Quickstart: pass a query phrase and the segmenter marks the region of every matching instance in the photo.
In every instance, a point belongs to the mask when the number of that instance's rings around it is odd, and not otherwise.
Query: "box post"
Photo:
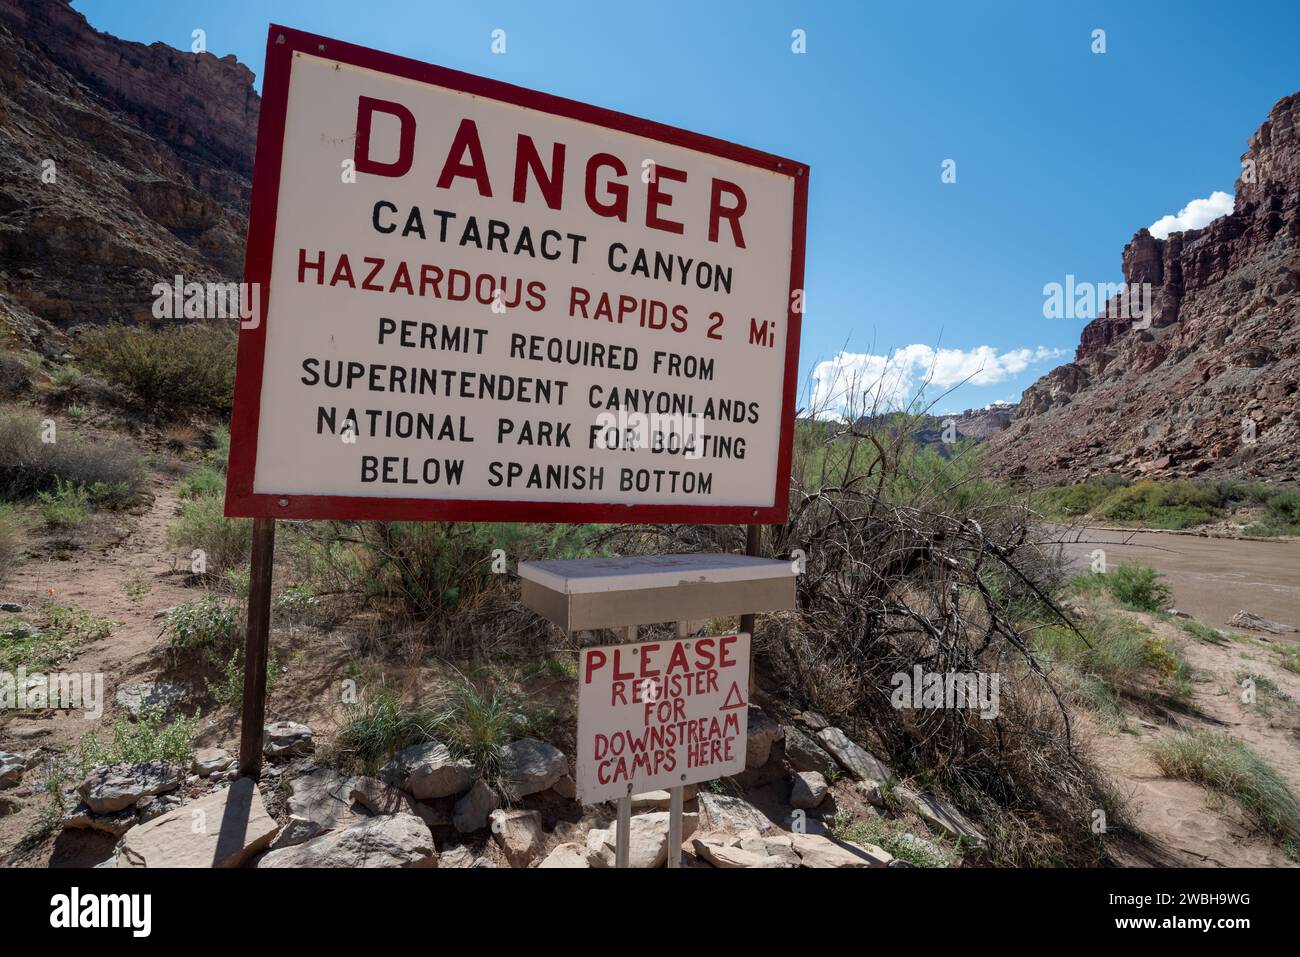
[[[684,791],[683,785],[679,784],[670,789],[670,802],[669,831],[667,868],[681,868]],[[688,626],[686,621],[678,621],[676,625],[676,636],[680,639],[688,638]]]
[[[631,793],[632,784],[628,784],[628,793],[619,799],[616,834],[616,849],[615,864],[616,868],[628,868],[630,851]],[[637,626],[633,625],[625,628],[625,639],[630,644],[636,641]]]

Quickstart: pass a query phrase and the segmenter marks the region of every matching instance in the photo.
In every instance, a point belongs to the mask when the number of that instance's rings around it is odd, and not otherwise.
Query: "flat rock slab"
[[[772,830],[775,826],[771,820],[753,805],[741,798],[702,791],[698,793],[699,811],[710,829],[737,833],[748,830],[766,833]]]
[[[228,751],[222,748],[206,748],[196,751],[191,764],[191,771],[201,777],[208,777],[229,770],[234,763],[234,756]]]
[[[574,842],[557,845],[538,866],[538,868],[572,868],[581,869],[590,867],[585,846]]]
[[[399,813],[415,814],[431,829],[449,824],[448,817],[433,806],[417,800],[405,792],[376,778],[359,777],[350,793],[351,800],[358,806],[375,815],[387,815]]]
[[[497,810],[492,812],[489,819],[493,836],[512,867],[517,868],[526,868],[540,851],[543,841],[543,834],[540,815],[536,810]]]
[[[483,829],[487,826],[489,815],[499,807],[499,800],[496,794],[482,779],[477,779],[468,791],[457,800],[453,808],[452,823],[459,833],[469,833]]]
[[[629,868],[656,868],[666,865],[669,841],[669,812],[652,812],[632,816],[629,829]],[[607,829],[593,829],[587,836],[587,858],[592,867],[615,868],[618,826],[616,822]],[[682,813],[682,841],[687,842],[699,825],[699,815],[695,813]]]
[[[244,778],[199,800],[174,810],[128,831],[117,849],[116,867],[162,867],[195,868],[237,867],[268,846],[278,830],[278,825],[267,813],[256,785],[251,779]]]
[[[768,761],[773,743],[782,739],[784,735],[782,728],[761,709],[751,706],[748,710],[748,719],[746,745],[746,769],[755,769],[763,767]]]
[[[9,753],[0,753],[0,789],[17,786],[20,782],[23,774],[26,769],[26,760],[18,755]]]
[[[863,845],[845,841],[836,841],[823,835],[793,833],[789,835],[793,849],[799,856],[802,868],[859,868],[888,867],[894,857],[875,845]]]
[[[287,757],[307,755],[315,750],[313,730],[309,727],[294,721],[278,721],[264,725],[263,752],[268,757]]]
[[[731,869],[743,868],[778,869],[796,868],[800,866],[800,859],[793,849],[791,838],[785,835],[763,836],[752,830],[736,834],[714,831],[697,835],[691,843],[699,857],[715,867]]]
[[[181,782],[181,769],[166,761],[156,760],[137,764],[118,764],[97,768],[78,785],[77,794],[94,814],[109,814],[135,805],[140,798],[168,792],[177,789]]]
[[[671,793],[667,790],[656,790],[632,795],[631,800],[633,810],[669,810],[671,806]],[[688,802],[695,799],[697,792],[696,785],[683,785],[683,803]]]
[[[822,747],[833,756],[848,773],[857,780],[888,781],[893,777],[892,769],[873,755],[853,742],[839,728],[827,728],[817,733],[817,738]]]
[[[126,710],[131,720],[137,720],[142,711],[158,709],[164,717],[169,716],[188,700],[188,691],[184,686],[166,681],[159,681],[132,685],[121,688],[114,697],[115,703]]]
[[[81,829],[96,830],[120,838],[137,824],[139,819],[134,808],[127,808],[107,814],[95,814],[84,802],[79,804],[62,819],[62,826],[66,829]]]
[[[826,777],[839,770],[835,760],[813,737],[801,729],[793,726],[784,726],[784,748],[787,762],[794,771],[814,771]]]
[[[824,799],[828,788],[825,778],[817,772],[798,772],[794,778],[790,798],[790,803],[792,807],[800,809],[812,809],[820,805]]]
[[[291,794],[287,802],[290,815],[316,823],[320,831],[332,830],[341,824],[352,823],[358,816],[351,809],[352,795],[356,782],[329,768],[316,768],[295,778],[290,782]]]
[[[268,852],[257,864],[258,868],[288,868],[301,867],[339,869],[357,869],[437,867],[437,859],[430,831],[423,821],[411,814],[401,813],[365,820],[298,845]]]
[[[907,786],[897,786],[894,792],[904,806],[915,813],[929,825],[976,846],[981,847],[986,844],[986,838],[980,830],[955,807],[932,796],[920,793]]]

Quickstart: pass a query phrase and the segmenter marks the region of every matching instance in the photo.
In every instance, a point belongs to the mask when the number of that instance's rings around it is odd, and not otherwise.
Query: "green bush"
[[[38,511],[47,524],[54,527],[77,527],[89,520],[91,515],[88,493],[85,488],[56,478],[56,488],[52,491],[38,493]]]
[[[1124,563],[1110,568],[1103,574],[1085,572],[1071,579],[1071,585],[1079,592],[1085,594],[1106,593],[1127,610],[1154,613],[1164,611],[1172,601],[1169,587],[1162,581],[1163,575],[1154,569],[1135,563]]]
[[[237,708],[242,707],[245,675],[244,660],[244,650],[240,648],[233,652],[220,666],[217,680],[205,679],[206,688],[209,694],[218,705],[227,705]],[[280,675],[277,654],[269,648],[266,667],[266,695],[270,695],[278,683]]]
[[[84,376],[80,369],[73,365],[67,365],[57,369],[51,376],[51,384],[54,392],[59,396],[68,397],[76,394],[83,382]]]
[[[1187,481],[1156,482],[1148,480],[1117,490],[1106,498],[1096,510],[1099,517],[1117,522],[1167,529],[1189,528],[1216,520],[1220,515],[1224,500],[1222,493],[1214,485]]]
[[[342,755],[354,762],[368,774],[373,774],[399,751],[411,746],[434,740],[436,727],[434,716],[424,706],[401,702],[388,688],[380,688],[372,693],[368,688],[359,704],[349,707],[345,723],[335,738],[335,746]]]
[[[1267,524],[1276,528],[1289,530],[1291,534],[1300,534],[1300,491],[1288,490],[1275,494],[1266,501],[1266,516]]]
[[[186,413],[227,414],[232,404],[237,334],[234,329],[226,326],[191,324],[153,328],[113,325],[84,330],[79,338],[78,351],[84,364],[109,381],[126,389],[152,417],[164,418]]]
[[[1191,695],[1191,670],[1181,652],[1128,617],[1102,613],[1079,624],[1083,637],[1066,627],[1055,625],[1042,627],[1033,634],[1033,650],[1048,660],[1068,666],[1077,678],[1076,685],[1093,706],[1117,715],[1119,695],[1144,696],[1154,682],[1171,699],[1184,703]]]
[[[299,579],[320,584],[323,591],[358,593],[366,601],[390,601],[401,614],[429,620],[477,599],[510,576],[493,572],[494,551],[501,548],[510,564],[527,558],[562,557],[592,553],[591,542],[598,530],[595,526],[421,522],[353,522],[310,525],[298,530],[292,547]]]
[[[227,518],[224,514],[224,503],[222,497],[206,495],[182,503],[179,517],[167,531],[168,542],[174,547],[181,547],[188,553],[200,548],[205,554],[208,575],[219,575],[247,561],[251,551],[252,535],[252,520],[245,518]]]
[[[1088,483],[1082,483],[1071,486],[1045,489],[1036,496],[1035,506],[1049,518],[1071,519],[1089,514],[1112,493],[1112,489],[1102,484]]]
[[[201,722],[201,712],[189,718],[182,717],[170,722],[165,720],[161,704],[140,709],[135,721],[130,721],[125,709],[120,711],[112,727],[112,738],[107,742],[100,742],[98,727],[82,737],[78,750],[78,761],[82,774],[88,774],[93,768],[118,763],[140,763],[156,760],[173,761],[187,771],[193,754],[192,742]]]
[[[0,351],[0,399],[18,399],[27,397],[30,392],[33,381],[33,373],[32,364],[24,357],[8,351]]]
[[[22,665],[31,673],[47,671],[62,662],[76,656],[84,645],[106,638],[118,622],[95,616],[82,609],[46,602],[36,611],[32,621],[11,619],[0,625],[0,671],[12,672]]]
[[[226,480],[224,474],[209,466],[205,465],[197,468],[186,476],[177,487],[177,493],[183,499],[194,499],[207,496],[216,497],[224,497]]]
[[[239,632],[239,613],[236,607],[222,601],[214,595],[208,594],[200,600],[169,609],[164,616],[161,635],[167,639],[166,651],[173,661],[189,660],[219,665],[224,663],[232,653],[238,650]]]
[[[1152,568],[1133,563],[1125,563],[1108,571],[1104,577],[1107,589],[1120,604],[1128,609],[1150,612],[1161,612],[1168,607],[1172,598],[1170,588],[1162,581],[1163,575]]]

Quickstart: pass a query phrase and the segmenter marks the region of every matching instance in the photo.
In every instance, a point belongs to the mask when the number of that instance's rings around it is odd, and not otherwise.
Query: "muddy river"
[[[1103,549],[1109,566],[1131,561],[1146,564],[1161,571],[1172,590],[1175,607],[1217,627],[1227,627],[1228,618],[1243,609],[1272,620],[1300,628],[1300,541],[1265,541],[1221,539],[1157,532],[1077,528],[1057,531],[1063,538],[1065,553],[1080,570],[1088,566],[1094,549]],[[1300,635],[1293,635],[1290,640],[1300,640]]]

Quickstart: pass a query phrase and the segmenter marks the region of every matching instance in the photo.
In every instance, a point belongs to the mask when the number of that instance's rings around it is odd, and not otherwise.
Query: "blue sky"
[[[812,166],[802,371],[840,355],[891,357],[890,384],[918,383],[932,366],[942,383],[978,376],[935,404],[938,412],[1015,399],[1036,377],[1071,357],[1085,318],[1045,319],[1043,286],[1056,281],[1119,282],[1121,249],[1135,231],[1218,191],[1231,195],[1246,142],[1277,99],[1300,88],[1300,3],[989,3],[735,2],[436,2],[432,0],[129,0],[74,0],[93,26],[125,38],[189,49],[194,28],[204,29],[209,52],[232,53],[260,75],[268,21],[276,22],[666,122],[801,160]],[[847,358],[845,368],[878,369],[884,359]],[[490,52],[492,30],[506,30],[506,54]],[[793,54],[791,32],[806,31],[806,53]],[[1106,53],[1092,53],[1095,29],[1105,30]],[[943,162],[956,163],[956,183],[941,182]]]

